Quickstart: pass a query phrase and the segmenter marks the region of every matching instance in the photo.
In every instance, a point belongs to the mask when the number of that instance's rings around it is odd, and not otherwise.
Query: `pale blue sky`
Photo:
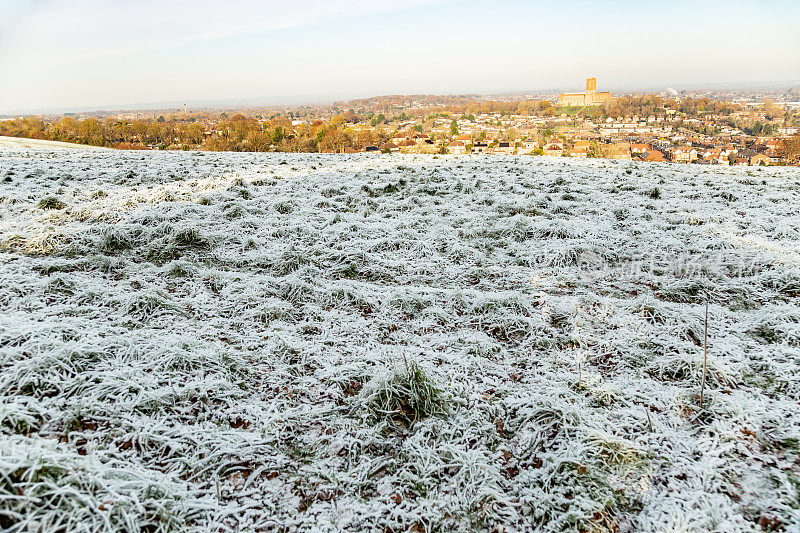
[[[287,95],[499,92],[559,87],[581,89],[585,76],[597,76],[599,88],[638,88],[692,83],[800,80],[800,0],[659,1],[641,0],[535,1],[408,0],[401,2],[295,0],[291,2],[231,0],[0,0],[0,112],[13,110]]]

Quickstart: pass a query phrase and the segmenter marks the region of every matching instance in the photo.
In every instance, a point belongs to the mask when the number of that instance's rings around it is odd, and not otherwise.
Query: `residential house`
[[[545,145],[543,149],[544,155],[549,156],[561,156],[564,150],[564,145],[560,142],[550,142]]]
[[[703,164],[711,164],[713,165],[720,164],[722,150],[718,148],[709,148],[698,151],[698,161]]]
[[[467,151],[467,145],[462,141],[454,141],[447,145],[448,153],[455,154],[465,154]]]
[[[406,152],[404,153],[412,152],[416,152],[417,144],[414,140],[410,139],[405,139],[398,143],[397,143],[399,147],[401,152]]]
[[[643,161],[652,162],[665,162],[665,158],[661,152],[657,150],[650,150],[643,155],[642,158]]]
[[[531,139],[529,139],[521,142],[521,151],[524,153],[529,153],[538,148],[539,146],[538,141]]]
[[[696,149],[690,146],[677,146],[667,150],[667,156],[671,162],[680,163],[690,163],[697,160],[697,155],[698,153]]]
[[[571,155],[575,157],[584,158],[588,157],[588,151],[590,146],[590,142],[585,140],[579,140],[574,142],[573,146],[570,151]]]
[[[494,153],[498,153],[508,155],[514,154],[515,149],[513,144],[509,142],[505,141],[500,141],[494,150]]]
[[[770,148],[763,153],[769,157],[769,162],[773,165],[782,163],[784,159],[782,150],[778,149],[774,149]]]
[[[607,156],[611,159],[620,160],[631,160],[631,146],[629,143],[621,142],[618,142],[607,145],[605,148],[607,152]]]
[[[475,153],[490,153],[489,145],[485,142],[480,142],[476,141],[472,146],[472,152]]]

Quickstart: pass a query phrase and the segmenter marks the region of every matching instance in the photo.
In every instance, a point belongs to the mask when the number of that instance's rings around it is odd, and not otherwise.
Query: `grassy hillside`
[[[461,158],[14,150],[0,153],[0,528],[14,531],[183,529],[342,530],[743,531],[799,527],[800,414],[800,176],[792,169],[729,169],[538,158]],[[708,363],[704,407],[699,406],[706,301],[708,305]]]

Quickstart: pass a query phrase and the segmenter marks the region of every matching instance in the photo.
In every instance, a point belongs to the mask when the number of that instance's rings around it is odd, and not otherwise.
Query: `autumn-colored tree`
[[[600,158],[605,157],[605,151],[602,146],[595,142],[591,142],[587,150],[587,158]]]
[[[235,148],[235,143],[229,139],[217,134],[213,134],[205,140],[204,144],[204,148],[211,151],[233,151]]]
[[[302,136],[284,138],[278,145],[277,150],[283,152],[315,152],[318,150],[316,142],[313,138],[306,135]]]
[[[792,160],[800,158],[800,132],[786,139],[783,143],[783,152],[788,159]]]
[[[267,134],[256,131],[251,131],[248,135],[246,141],[246,151],[264,152],[269,151],[272,144],[272,138]]]
[[[98,146],[105,146],[105,132],[101,123],[95,119],[86,119],[79,122],[77,128],[77,136],[80,143]]]
[[[317,145],[321,151],[326,151],[341,152],[346,147],[351,146],[350,138],[340,129],[335,127],[331,127],[321,132],[317,135]]]
[[[61,118],[58,122],[51,125],[51,129],[53,132],[53,140],[68,142],[74,140],[76,133],[76,120],[70,116]]]
[[[195,123],[191,123],[186,129],[186,137],[189,143],[193,144],[198,145],[202,143],[204,138],[204,128],[201,124]]]
[[[763,101],[764,110],[766,117],[770,120],[782,115],[782,111],[780,107],[776,106],[771,99],[768,98]]]

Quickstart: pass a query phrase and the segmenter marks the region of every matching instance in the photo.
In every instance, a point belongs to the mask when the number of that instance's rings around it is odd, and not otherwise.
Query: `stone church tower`
[[[597,85],[596,78],[588,78],[586,81],[586,89],[584,93],[565,93],[559,94],[558,106],[562,107],[587,106],[598,106],[610,102],[612,98],[609,92],[597,92]]]

